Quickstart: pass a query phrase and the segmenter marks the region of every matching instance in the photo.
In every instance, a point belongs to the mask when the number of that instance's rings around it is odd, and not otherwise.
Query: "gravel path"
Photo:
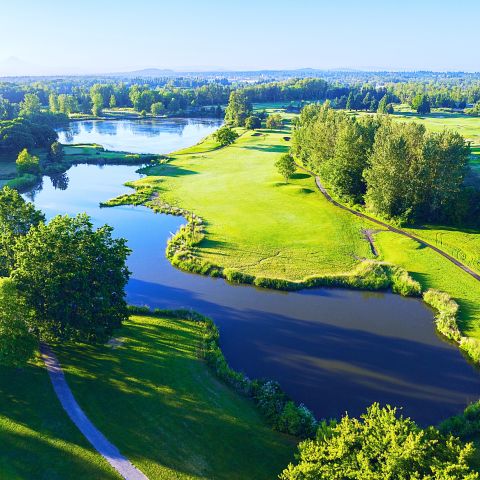
[[[323,185],[319,177],[309,170],[297,164],[296,164],[298,168],[308,173],[313,176],[317,187],[329,202],[340,208],[349,212],[361,218],[364,218],[393,232],[405,236],[418,242],[424,246],[430,248],[463,270],[478,281],[480,281],[480,275],[450,255],[435,246],[404,230],[395,227],[346,206],[338,202],[332,198]]]
[[[70,418],[92,445],[109,463],[125,480],[148,480],[148,478],[127,459],[119,451],[93,424],[88,418],[78,404],[73,395],[66,381],[63,371],[57,358],[49,346],[42,343],[40,346],[40,351],[52,383],[54,390],[64,409]]]

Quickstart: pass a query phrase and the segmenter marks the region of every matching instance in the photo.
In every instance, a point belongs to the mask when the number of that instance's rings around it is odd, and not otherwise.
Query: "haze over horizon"
[[[469,71],[480,71],[480,59],[469,54],[466,45],[474,44],[476,33],[464,20],[480,17],[480,4],[472,0],[460,0],[453,4],[445,0],[425,0],[420,4],[413,0],[397,1],[386,4],[379,0],[354,1],[346,0],[340,5],[324,1],[302,0],[295,2],[266,0],[260,3],[252,0],[228,3],[210,0],[201,3],[188,0],[174,4],[161,1],[139,0],[132,6],[121,0],[84,0],[80,7],[58,0],[39,2],[32,0],[19,0],[3,6],[3,20],[0,32],[0,75],[45,75],[117,73],[149,68],[170,69],[178,71],[225,70],[276,70],[306,68],[323,69]]]

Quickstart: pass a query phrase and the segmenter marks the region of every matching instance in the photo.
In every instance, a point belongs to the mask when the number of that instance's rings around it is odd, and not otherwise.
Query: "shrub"
[[[439,430],[446,434],[450,434],[463,439],[468,439],[479,434],[480,432],[480,399],[479,401],[472,403],[466,407],[463,413],[458,415],[453,416],[443,421],[439,426]]]
[[[437,312],[435,319],[435,323],[438,330],[441,333],[446,337],[459,343],[461,339],[461,334],[457,322],[457,317],[459,306],[448,294],[434,289],[429,289],[423,296],[424,302],[433,307]],[[465,345],[465,351],[470,347]]]
[[[21,174],[29,173],[32,174],[37,175],[40,173],[40,169],[39,158],[36,156],[29,154],[28,150],[25,147],[18,155],[16,162],[17,171]]]
[[[226,280],[232,283],[237,283],[250,284],[254,283],[255,279],[253,275],[246,274],[232,268],[227,268],[223,270],[223,275]]]

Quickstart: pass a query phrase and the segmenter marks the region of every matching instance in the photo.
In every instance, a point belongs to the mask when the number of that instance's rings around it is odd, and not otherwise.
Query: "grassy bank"
[[[105,460],[92,449],[87,441],[66,415],[55,395],[43,364],[38,360],[30,363],[23,369],[0,367],[0,477],[4,480],[32,479],[39,480],[57,480],[71,478],[120,479]]]
[[[288,130],[247,132],[233,145],[223,149],[207,152],[211,147],[210,141],[197,146],[194,153],[182,151],[167,164],[145,169],[148,176],[134,183],[135,187],[150,187],[158,191],[161,200],[172,206],[190,211],[206,220],[206,236],[194,253],[204,262],[238,270],[250,275],[297,280],[301,280],[310,275],[350,272],[359,262],[359,258],[371,258],[370,246],[361,233],[364,222],[336,209],[326,201],[316,189],[313,181],[308,175],[298,172],[286,185],[274,167],[275,160],[288,149]]]
[[[273,479],[292,458],[295,443],[291,438],[272,431],[260,416],[251,400],[242,397],[218,380],[204,362],[197,357],[203,333],[200,325],[180,319],[138,315],[132,317],[117,333],[117,340],[110,346],[67,345],[55,348],[75,396],[93,422],[126,456],[152,479],[197,479],[201,478],[232,479]]]
[[[180,233],[179,241],[199,267],[173,261],[178,266],[202,273],[217,273],[202,265],[220,266],[228,280],[276,288],[282,288],[307,280],[302,286],[324,285],[329,283],[309,279],[340,277],[356,272],[364,259],[372,259],[370,246],[362,234],[362,228],[378,228],[366,220],[360,219],[333,206],[318,192],[311,177],[297,171],[288,185],[281,179],[274,166],[275,159],[288,149],[288,129],[247,132],[233,146],[211,152],[211,139],[196,146],[194,151],[182,151],[172,155],[171,161],[166,164],[145,169],[146,177],[132,184],[145,194],[143,201],[155,193],[159,195],[149,205],[158,210],[176,214],[191,212],[199,221],[191,231],[186,230]],[[466,273],[429,249],[420,247],[418,243],[390,232],[378,232],[374,237],[380,252],[379,260],[398,266],[411,273],[413,278],[420,283],[423,291],[432,288],[446,292],[460,304],[458,319],[462,333],[480,338],[480,284]],[[476,232],[436,228],[414,229],[414,233],[436,245],[478,270],[479,242]],[[369,287],[365,282],[332,282],[331,285]],[[269,278],[279,280],[273,282],[263,281]]]
[[[16,168],[15,158],[6,156],[0,158],[0,181],[4,179],[4,184],[21,191],[25,191],[32,188],[40,182],[42,175],[51,175],[65,172],[72,166],[78,164],[93,164],[134,165],[157,164],[163,157],[162,155],[144,154],[134,154],[126,152],[112,151],[105,150],[101,145],[95,144],[75,144],[73,145],[64,145],[64,156],[62,162],[51,165],[45,165],[46,152],[38,149],[32,151],[32,153],[40,158],[40,164],[44,166],[40,174],[36,175],[28,174],[18,175]]]

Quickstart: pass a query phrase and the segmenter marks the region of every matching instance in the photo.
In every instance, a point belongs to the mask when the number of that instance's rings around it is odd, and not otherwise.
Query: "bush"
[[[41,178],[38,176],[30,173],[26,173],[8,181],[5,185],[9,187],[17,190],[21,192],[29,189],[34,187],[41,182]]]
[[[446,434],[450,434],[463,439],[469,439],[480,434],[480,400],[467,406],[462,414],[453,416],[443,421],[439,426],[439,430]]]
[[[448,294],[434,289],[429,289],[423,296],[424,302],[433,307],[437,312],[435,319],[435,323],[438,330],[441,333],[446,337],[459,343],[461,339],[461,334],[457,322],[457,317],[459,306]]]
[[[18,155],[16,162],[17,171],[21,174],[25,174],[27,173],[37,175],[40,173],[40,169],[39,158],[36,156],[29,154],[28,150],[25,147]]]

